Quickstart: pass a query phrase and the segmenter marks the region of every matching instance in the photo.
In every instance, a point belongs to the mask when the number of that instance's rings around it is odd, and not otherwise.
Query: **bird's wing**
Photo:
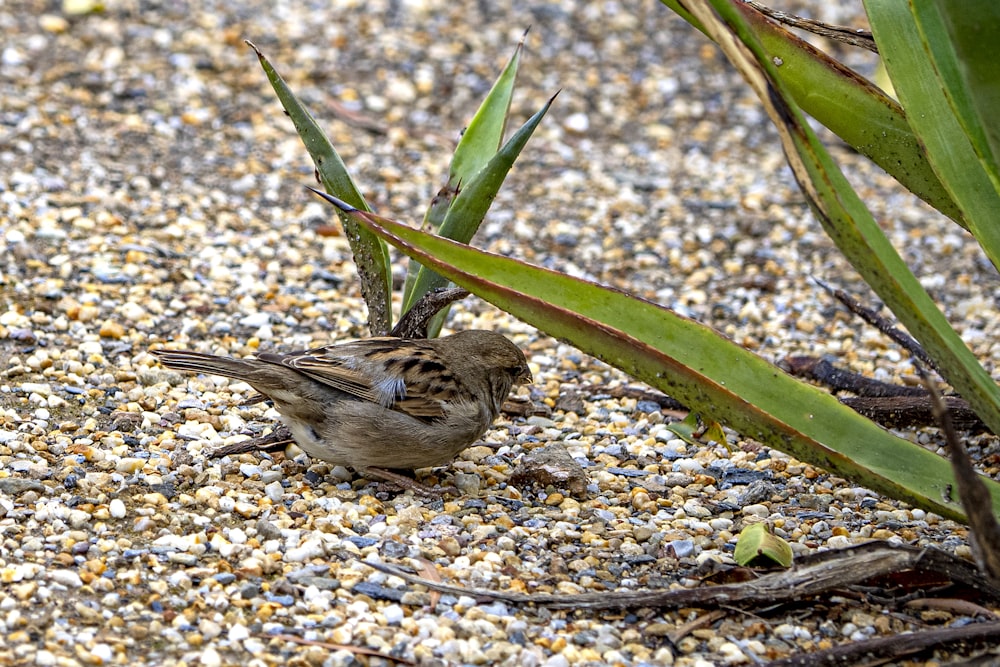
[[[444,416],[444,403],[451,395],[429,379],[422,369],[436,353],[432,349],[417,343],[396,338],[372,338],[354,342],[328,346],[286,355],[263,353],[258,359],[292,368],[316,381],[344,392],[362,400],[371,401],[422,420],[430,420]]]

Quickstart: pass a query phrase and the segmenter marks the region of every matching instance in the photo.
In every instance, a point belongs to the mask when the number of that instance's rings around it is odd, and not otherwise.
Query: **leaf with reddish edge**
[[[409,256],[511,314],[678,399],[692,409],[717,420],[748,437],[896,499],[956,520],[966,519],[954,493],[954,479],[948,460],[890,433],[839,403],[834,397],[792,377],[709,328],[655,304],[601,285],[466,246],[354,208],[339,199],[314,190],[317,194]],[[1000,485],[984,477],[993,499],[994,512],[1000,511]]]

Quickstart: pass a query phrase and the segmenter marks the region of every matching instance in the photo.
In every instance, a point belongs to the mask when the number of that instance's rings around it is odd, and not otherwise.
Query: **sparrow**
[[[413,469],[445,465],[484,434],[498,416],[511,387],[533,381],[523,352],[502,335],[490,331],[470,330],[435,339],[371,338],[285,354],[267,353],[244,359],[216,356],[192,351],[159,349],[151,351],[166,368],[223,376],[247,382],[276,408],[297,444],[311,457],[349,467],[366,476],[401,482],[392,469]]]

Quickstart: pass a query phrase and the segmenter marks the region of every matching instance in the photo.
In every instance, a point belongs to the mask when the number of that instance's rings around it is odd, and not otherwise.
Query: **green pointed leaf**
[[[451,160],[448,182],[433,199],[424,216],[423,229],[438,231],[459,192],[479,174],[494,156],[501,145],[506,128],[517,73],[526,35],[526,30],[513,55],[496,81],[462,135]],[[414,285],[419,270],[419,264],[410,261],[403,292],[403,313],[424,295],[413,295]],[[439,324],[431,329],[432,334],[441,328]]]
[[[724,446],[728,449],[730,449],[730,445],[729,445],[721,424],[711,419],[707,424],[705,429],[699,438],[704,442],[709,442],[713,441]]]
[[[512,56],[462,135],[451,162],[448,185],[456,189],[473,179],[486,165],[501,146],[509,116],[509,112],[517,73],[527,31],[525,31]]]
[[[698,448],[701,444],[696,436],[697,431],[699,427],[699,420],[696,412],[691,412],[682,420],[677,422],[673,422],[667,425],[666,429],[688,444]]]
[[[919,29],[946,95],[984,168],[994,184],[994,189],[1000,190],[1000,124],[996,121],[1000,107],[1000,59],[996,59],[995,46],[1000,37],[1000,5],[993,0],[967,0],[961,3],[942,0],[921,0],[912,4]]]
[[[256,54],[263,69],[279,100],[291,119],[299,136],[313,160],[320,182],[326,191],[362,210],[370,210],[339,155],[324,132],[263,54],[251,42],[246,41]],[[383,241],[347,217],[339,215],[353,253],[361,285],[361,290],[369,311],[369,325],[373,335],[385,335],[392,327],[391,304],[391,265],[387,247]]]
[[[689,407],[724,424],[749,437],[881,493],[944,516],[965,520],[960,506],[953,496],[954,480],[949,462],[933,453],[892,434],[839,403],[834,397],[794,378],[703,325],[647,301],[631,297],[619,291],[505,257],[497,256],[359,210],[349,214],[410,256],[507,312],[671,395]],[[983,477],[993,497],[994,511],[1000,514],[1000,484]]]
[[[962,213],[931,167],[900,106],[870,82],[763,16],[741,0],[731,0],[730,5],[741,14],[763,46],[769,59],[777,65],[777,71],[789,94],[801,108],[862,154],[868,157],[916,195],[964,227]],[[660,0],[699,30],[706,32],[705,28],[679,0]]]
[[[554,96],[518,130],[461,191],[448,211],[438,233],[442,236],[467,244],[475,234],[514,162],[555,99]],[[413,288],[403,306],[404,313],[427,292],[447,285],[447,280],[422,265],[416,273]]]
[[[790,166],[802,190],[827,233],[852,264],[938,364],[949,381],[993,430],[1000,428],[1000,389],[951,327],[942,313],[908,268],[817,138],[779,79],[774,65],[743,19],[742,13],[725,0],[689,0],[687,7],[706,28],[754,90],[778,130]]]
[[[772,533],[766,523],[761,522],[749,525],[741,531],[733,555],[735,561],[742,566],[753,565],[772,566],[776,565],[785,568],[791,567],[793,555],[790,545],[786,541]]]
[[[948,38],[940,24],[940,16],[929,9],[924,14],[928,34],[936,46],[927,45],[908,3],[866,0],[865,5],[873,31],[888,72],[911,125],[925,147],[931,165],[962,212],[968,228],[981,244],[994,266],[1000,268],[1000,226],[995,218],[1000,207],[1000,194],[982,164],[945,91],[941,76],[952,77],[958,65],[946,56],[949,49],[941,43]],[[939,56],[944,71],[940,72],[934,67],[930,55],[933,51]],[[974,6],[962,4],[962,10],[972,10]],[[958,105],[966,103],[952,98]]]

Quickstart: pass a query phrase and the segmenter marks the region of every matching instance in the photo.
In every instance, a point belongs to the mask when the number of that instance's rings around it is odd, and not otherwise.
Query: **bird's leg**
[[[408,489],[417,494],[427,497],[438,498],[447,493],[458,495],[458,491],[454,486],[437,487],[433,487],[423,484],[405,475],[389,470],[381,468],[370,467],[365,469],[364,474],[367,477],[389,482],[398,486],[403,489]]]

